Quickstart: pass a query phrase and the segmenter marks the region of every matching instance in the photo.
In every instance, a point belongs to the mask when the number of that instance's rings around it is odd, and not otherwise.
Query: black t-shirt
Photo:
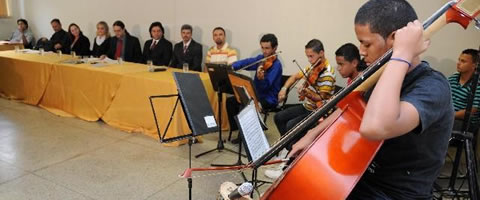
[[[50,40],[52,48],[53,49],[48,49],[54,51],[61,50],[63,54],[64,53],[69,54],[70,52],[70,48],[71,42],[70,37],[69,37],[67,32],[62,29],[62,30],[59,31],[54,33],[51,38]],[[55,47],[53,47],[57,44],[61,44],[63,48],[59,49],[55,49]]]
[[[410,132],[398,137],[386,140],[382,146],[367,170],[348,199],[374,199],[378,198],[385,199],[431,199],[433,184],[440,170],[443,165],[454,120],[454,113],[448,81],[441,73],[430,68],[428,62],[423,62],[413,70],[407,74],[404,80],[401,91],[401,100],[409,103],[413,105],[419,113],[420,125]],[[365,94],[367,100],[370,94]]]

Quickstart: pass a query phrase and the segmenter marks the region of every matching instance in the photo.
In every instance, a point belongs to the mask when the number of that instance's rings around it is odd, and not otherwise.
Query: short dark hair
[[[324,51],[324,47],[322,42],[320,40],[316,39],[314,39],[310,40],[305,46],[305,49],[312,49],[314,52],[319,53],[322,51]]]
[[[369,25],[370,30],[372,33],[376,33],[380,34],[383,38],[387,38],[391,33],[407,25],[408,23],[418,19],[417,15],[415,11],[411,5],[407,1],[403,0],[369,0],[358,10],[354,21],[356,25]]]
[[[479,54],[478,50],[472,49],[466,49],[462,51],[462,54],[466,54],[471,56],[472,60],[473,63],[477,64],[479,61]]]
[[[51,20],[51,24],[55,22],[61,25],[61,23],[59,19],[57,18],[55,18]]]
[[[276,48],[278,46],[278,42],[277,37],[273,34],[270,33],[268,34],[263,35],[260,41],[261,42],[270,42],[270,43],[272,47],[272,48]]]
[[[151,32],[154,27],[159,27],[161,29],[162,33],[166,33],[164,32],[164,28],[162,24],[163,23],[156,21],[158,22],[154,22],[150,25],[149,30],[150,35],[152,38],[152,36]]]
[[[118,26],[123,29],[125,29],[125,24],[120,20],[118,20],[114,22],[113,25],[114,26]]]
[[[189,31],[193,33],[193,29],[191,25],[187,24],[185,24],[181,26],[181,31],[186,30],[191,30]]]
[[[345,60],[349,62],[353,62],[351,61],[356,60],[358,61],[357,70],[358,71],[362,71],[367,67],[364,61],[362,61],[360,55],[359,50],[354,44],[350,43],[346,43],[336,50],[335,55],[344,57]]]
[[[226,33],[224,29],[225,28],[219,27],[215,27],[212,32],[212,33],[216,31],[217,30],[221,30],[224,34],[225,36],[226,34]]]
[[[27,20],[26,20],[22,18],[21,18],[17,20],[17,26],[19,22],[23,22],[26,26],[27,30],[28,28],[28,24]]]

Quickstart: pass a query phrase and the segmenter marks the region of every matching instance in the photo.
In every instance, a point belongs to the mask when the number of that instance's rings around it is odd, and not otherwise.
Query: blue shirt
[[[268,70],[265,71],[265,75],[263,80],[259,80],[257,77],[257,74],[255,74],[254,81],[254,86],[258,94],[259,101],[265,101],[272,106],[276,106],[278,103],[278,94],[280,90],[281,86],[282,68],[281,62],[277,58]],[[256,62],[264,58],[263,53],[255,57],[243,59],[236,62],[231,65],[236,70],[237,70],[252,63]],[[244,70],[256,71],[260,64],[256,64]]]

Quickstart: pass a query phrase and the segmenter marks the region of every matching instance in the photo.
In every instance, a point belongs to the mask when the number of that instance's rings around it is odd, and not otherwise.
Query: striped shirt
[[[457,72],[448,78],[452,94],[452,98],[453,102],[454,110],[457,111],[466,109],[468,98],[471,91],[471,87],[472,81],[471,79],[468,81],[463,85],[461,85],[459,81],[460,79],[460,73]],[[473,105],[473,107],[477,109],[478,110],[480,106],[480,87],[477,87],[477,89],[474,100]],[[479,123],[480,112],[476,112],[473,116],[471,120],[475,127],[477,127]]]
[[[329,60],[325,60],[326,64],[325,62],[326,67],[316,80],[316,83],[308,87],[313,91],[319,91],[317,92],[322,93],[325,95],[320,95],[321,98],[322,96],[322,102],[323,100],[327,100],[334,94],[335,84],[335,71],[333,67],[332,68],[328,61]],[[316,109],[317,108],[316,101],[313,101],[313,100],[306,97],[304,102],[303,105],[307,110],[312,111]],[[308,66],[305,71],[308,71]]]
[[[229,47],[228,43],[225,43],[221,49],[218,49],[216,45],[209,48],[206,58],[206,63],[225,63],[230,65],[234,62],[237,61],[237,51],[234,49]]]

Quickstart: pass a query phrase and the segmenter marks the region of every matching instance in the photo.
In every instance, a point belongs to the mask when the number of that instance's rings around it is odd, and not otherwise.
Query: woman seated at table
[[[164,38],[164,28],[160,22],[153,22],[149,28],[149,32],[152,39],[146,41],[144,45],[143,54],[143,63],[147,63],[148,60],[152,61],[153,65],[162,66],[168,66],[170,62],[172,55],[172,43]]]
[[[97,30],[95,39],[94,40],[93,48],[91,54],[92,56],[97,57],[107,54],[110,44],[110,35],[108,26],[106,22],[104,21],[99,21],[96,26]]]
[[[71,52],[75,52],[77,54],[75,55],[84,56],[89,56],[90,54],[90,43],[88,38],[84,36],[78,25],[74,23],[73,23],[69,25],[68,31],[70,39],[72,43],[70,47]]]

